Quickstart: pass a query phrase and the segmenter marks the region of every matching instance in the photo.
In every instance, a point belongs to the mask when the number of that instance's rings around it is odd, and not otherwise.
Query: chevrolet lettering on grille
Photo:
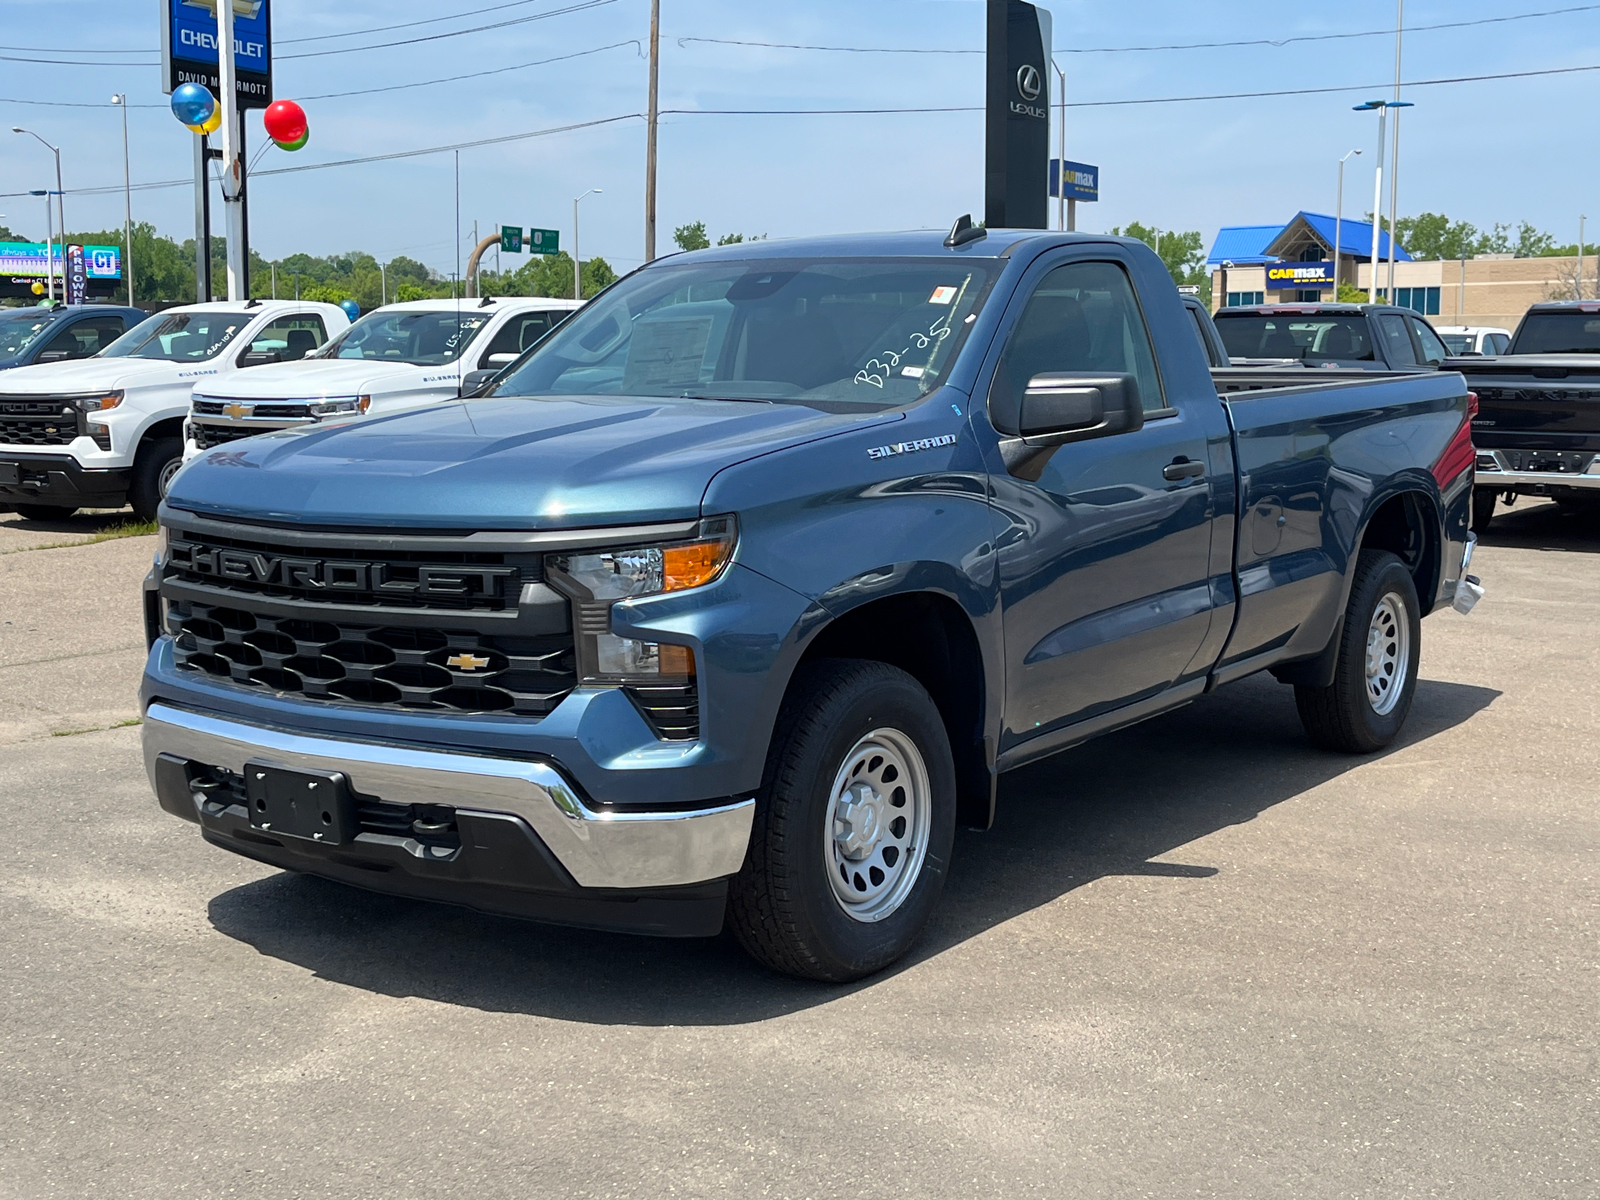
[[[328,593],[370,592],[400,596],[502,598],[507,580],[519,576],[515,568],[473,565],[416,565],[416,580],[393,578],[390,563],[270,555],[257,551],[217,547],[174,539],[169,548],[169,563],[176,569],[218,579]]]

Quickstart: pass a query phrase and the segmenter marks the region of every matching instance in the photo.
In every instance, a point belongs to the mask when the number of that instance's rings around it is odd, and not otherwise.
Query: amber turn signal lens
[[[692,650],[686,646],[671,644],[660,644],[658,649],[660,674],[664,676],[682,676],[693,677],[695,673],[695,663]]]
[[[714,580],[728,564],[734,545],[733,538],[704,542],[681,546],[671,546],[663,548],[663,590],[668,592],[701,586]]]

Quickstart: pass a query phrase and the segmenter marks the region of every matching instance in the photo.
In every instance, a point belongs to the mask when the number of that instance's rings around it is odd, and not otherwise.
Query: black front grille
[[[208,449],[268,432],[273,432],[273,429],[238,426],[215,426],[196,423],[191,426],[197,448],[203,450]]]
[[[269,401],[244,405],[248,410],[248,415],[257,419],[308,420],[312,415],[309,401],[295,402],[273,402]],[[192,413],[196,415],[221,416],[228,405],[234,402],[195,399],[192,403]]]
[[[337,604],[340,608],[363,607],[502,612],[516,609],[522,585],[544,578],[539,555],[520,555],[513,564],[504,553],[488,552],[382,550],[373,554],[336,546],[286,546],[247,538],[189,534],[174,527],[164,578],[239,595]]]
[[[55,400],[0,400],[0,444],[25,445],[67,445],[80,435],[79,414],[75,408]]]
[[[488,635],[455,629],[399,627],[300,617],[274,617],[196,601],[168,601],[168,630],[175,635],[176,665],[239,685],[320,701],[427,710],[538,716],[548,715],[576,684],[571,634],[543,636]]]

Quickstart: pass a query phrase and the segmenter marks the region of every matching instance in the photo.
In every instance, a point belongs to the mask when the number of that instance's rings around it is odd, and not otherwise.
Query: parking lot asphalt
[[[134,592],[150,553],[149,538],[0,556],[0,777],[13,812],[0,853],[0,1197],[1178,1197],[1583,1197],[1600,1195],[1600,821],[1597,815],[1600,526],[1525,503],[1498,519],[1476,562],[1490,593],[1470,618],[1445,611],[1424,622],[1422,679],[1406,736],[1389,752],[1363,760],[1326,755],[1307,746],[1288,690],[1260,677],[1005,778],[996,829],[961,835],[938,922],[907,962],[873,980],[839,989],[773,977],[744,959],[730,940],[656,941],[549,928],[355,891],[231,857],[156,808],[141,771],[133,696],[141,655]]]

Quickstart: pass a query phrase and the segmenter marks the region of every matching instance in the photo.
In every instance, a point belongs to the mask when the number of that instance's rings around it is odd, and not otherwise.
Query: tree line
[[[250,254],[250,295],[257,298],[298,298],[335,303],[353,299],[365,312],[386,302],[450,297],[463,286],[410,257],[399,256],[382,264],[363,250],[324,256],[296,254],[270,261],[252,247]],[[131,256],[136,298],[140,303],[193,302],[195,295],[195,239],[181,241],[159,234],[151,223],[141,222],[133,225]],[[567,252],[550,256],[533,256],[521,267],[500,272],[480,271],[479,286],[481,295],[572,297],[574,264]],[[596,256],[582,262],[584,295],[593,295],[618,277],[604,258]],[[213,293],[226,292],[226,237],[213,236],[210,251]],[[120,229],[68,232],[67,243],[123,246],[124,230]],[[0,224],[0,241],[30,241]],[[108,299],[126,303],[127,290],[125,283]]]

